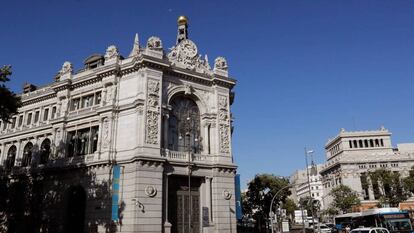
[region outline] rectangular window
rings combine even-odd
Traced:
[[[32,113],[29,113],[27,116],[27,118],[26,125],[30,125],[31,123],[32,117]]]
[[[18,126],[21,127],[23,122],[23,115],[20,115],[19,117]]]
[[[15,128],[16,124],[16,117],[13,117],[12,120],[12,124],[11,128]]]
[[[72,99],[70,109],[72,111],[77,110],[79,107],[80,99],[78,98],[74,99]]]
[[[82,97],[82,108],[84,108],[92,106],[93,102],[93,95],[88,95],[90,96],[86,96]]]
[[[43,121],[47,121],[48,119],[49,112],[49,108],[47,108],[44,110]]]
[[[99,126],[93,126],[95,127],[86,128],[74,131],[68,132],[67,136],[68,156],[69,157],[76,156],[80,156],[93,153],[97,151]]]
[[[34,123],[37,123],[39,120],[40,111],[36,111],[35,114]]]
[[[56,116],[56,107],[55,105],[52,109],[52,112],[51,119],[54,119]]]

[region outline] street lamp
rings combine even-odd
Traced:
[[[298,186],[303,184],[305,183],[302,183],[298,184],[289,184],[283,187],[276,192],[271,201],[269,213],[269,216],[271,216],[272,211],[273,207],[273,203],[276,198],[279,194],[280,193],[284,190],[292,187],[296,185]],[[272,217],[270,218],[271,222],[271,233],[274,233],[273,223],[273,219]]]
[[[306,146],[305,149],[305,156],[306,166],[307,176],[308,186],[309,196],[312,200],[311,188],[310,177],[309,171],[308,158],[309,155],[312,156],[314,152],[313,150],[307,150]],[[314,214],[313,207],[313,203],[311,203],[311,208],[312,224],[315,224]],[[313,157],[312,160],[313,162]]]

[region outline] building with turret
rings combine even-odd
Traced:
[[[0,122],[0,150],[2,174],[17,182],[24,179],[30,187],[31,194],[26,197],[16,197],[16,205],[35,211],[31,216],[10,217],[8,227],[19,232],[117,232],[190,232],[195,233],[208,232],[223,233],[236,231],[234,180],[236,166],[233,161],[231,136],[233,128],[230,108],[235,97],[232,90],[237,81],[229,76],[227,60],[217,56],[211,68],[207,55],[201,56],[196,44],[188,38],[188,19],[183,16],[178,19],[177,41],[169,51],[157,36],[149,37],[146,43],[141,43],[137,34],[130,54],[122,57],[115,45],[109,46],[104,54],[94,54],[86,58],[82,69],[75,71],[70,62],[65,62],[50,84],[39,88],[28,84],[21,96],[23,105],[9,123]],[[22,192],[29,186],[18,186]],[[31,203],[27,208],[23,203]]]

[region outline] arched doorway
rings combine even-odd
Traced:
[[[68,233],[74,233],[72,232],[80,233],[84,233],[85,212],[86,198],[86,193],[82,186],[71,186],[67,191],[67,201],[66,205],[67,205],[66,211],[65,232]]]
[[[32,158],[32,154],[33,144],[30,142],[28,142],[25,146],[23,152],[22,164],[21,165],[22,167],[26,167],[31,165]]]
[[[200,126],[200,112],[198,107],[194,100],[182,95],[180,95],[173,98],[170,103],[172,110],[169,117],[168,124],[168,149],[175,151],[187,151],[191,150],[192,153],[200,153],[202,149],[201,145]]]
[[[40,149],[40,164],[46,164],[49,159],[51,146],[51,142],[47,137],[42,143]]]

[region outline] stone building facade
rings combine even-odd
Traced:
[[[75,73],[70,62],[65,62],[52,83],[39,89],[29,84],[21,95],[23,105],[9,123],[0,122],[0,153],[3,172],[11,177],[26,176],[35,187],[33,192],[39,193],[39,219],[32,226],[45,232],[193,232],[234,232],[236,228],[234,191],[234,179],[236,167],[233,161],[231,137],[233,128],[230,108],[234,97],[232,90],[237,81],[229,77],[226,59],[219,57],[214,60],[214,67],[210,67],[207,56],[201,56],[195,43],[188,39],[187,17],[180,17],[178,21],[177,42],[170,50],[166,50],[160,38],[153,36],[143,46],[136,35],[132,50],[127,57],[123,57],[114,45],[109,46],[104,55],[94,54],[84,61],[84,68]],[[14,227],[21,227],[17,221]]]
[[[385,169],[399,173],[402,178],[408,176],[409,171],[414,164],[414,143],[398,144],[396,148],[393,147],[391,141],[391,133],[382,126],[379,130],[367,131],[347,131],[343,129],[340,132],[335,138],[329,140],[325,146],[327,160],[320,172],[325,193],[323,197],[324,206],[328,207],[332,201],[332,197],[329,194],[331,190],[341,184],[347,185],[357,192],[361,200],[362,205],[362,209],[376,206],[378,202],[379,194],[384,187],[379,187],[370,180],[369,173],[378,169]]]
[[[292,184],[291,193],[292,198],[296,204],[299,204],[300,198],[304,198],[309,196],[309,189],[311,194],[310,195],[313,199],[318,200],[323,209],[323,203],[322,199],[324,190],[323,191],[322,178],[319,172],[323,164],[313,164],[308,167],[308,171],[305,169],[300,170],[296,170],[290,177],[290,183]],[[309,183],[307,177],[307,173],[309,170]],[[310,188],[308,187],[310,183]]]

